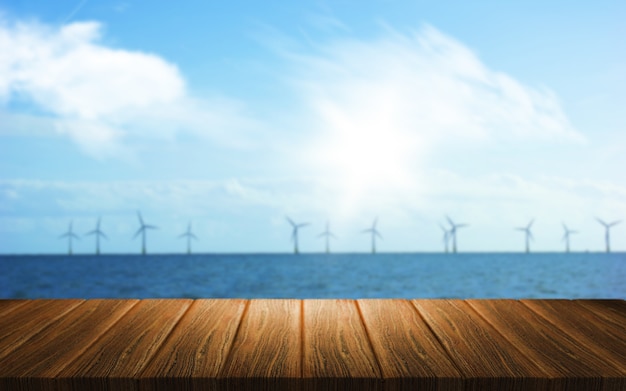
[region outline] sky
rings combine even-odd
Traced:
[[[300,252],[320,252],[325,248],[321,234],[328,223],[334,235],[330,249],[339,252],[368,252],[371,245],[368,230],[375,219],[382,238],[376,243],[380,252],[438,252],[444,249],[442,226],[448,228],[447,218],[468,225],[457,232],[459,252],[524,251],[524,232],[515,229],[533,221],[531,251],[564,251],[564,225],[578,232],[571,235],[572,251],[604,251],[604,229],[595,219],[625,222],[611,228],[611,250],[626,252],[626,49],[626,3],[622,1],[571,2],[431,1],[275,1],[185,2],[62,0],[52,2],[7,0],[0,3],[0,254],[61,254],[67,252],[67,240],[61,237],[72,223],[75,253],[93,253],[95,236],[86,236],[101,218],[103,253],[135,253],[140,251],[138,211],[146,223],[159,227],[147,233],[148,253],[185,252],[186,240],[180,237],[191,223],[195,252],[242,253],[294,251],[287,216],[298,223],[311,223],[299,231]]]

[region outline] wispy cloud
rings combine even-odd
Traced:
[[[200,98],[192,96],[188,91],[185,80],[176,66],[155,54],[112,48],[102,43],[103,26],[96,22],[78,22],[56,27],[33,22],[8,23],[0,21],[0,53],[0,101],[11,103],[16,100],[29,101],[49,117],[58,131],[71,137],[81,148],[92,156],[105,157],[128,153],[127,142],[134,137],[170,137],[178,132],[185,132],[227,143],[241,143],[237,130],[244,124],[251,124],[241,112],[242,104],[234,100],[217,96]]]
[[[383,204],[397,202],[399,193],[407,198],[428,190],[424,179],[436,175],[435,168],[456,163],[454,169],[481,166],[463,163],[462,154],[468,156],[495,149],[512,150],[540,145],[577,146],[586,143],[586,137],[571,124],[556,94],[546,87],[527,85],[504,72],[490,69],[470,47],[426,24],[418,30],[403,33],[383,25],[375,38],[359,38],[344,34],[311,44],[301,42],[299,48],[291,39],[286,46],[280,46],[280,39],[269,44],[290,64],[289,80],[300,104],[297,119],[310,132],[305,155],[314,171],[323,172],[324,179],[334,178],[342,199],[339,204],[344,208],[362,209],[358,206],[375,193]],[[516,158],[528,160],[528,156],[518,153]],[[490,172],[478,171],[474,175],[484,175]]]

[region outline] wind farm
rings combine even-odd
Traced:
[[[530,240],[534,240],[531,230],[531,228],[534,222],[534,219],[531,219],[531,220],[526,226],[522,227],[517,227],[515,228],[516,230],[524,232],[525,236],[525,251],[526,253],[530,253]]]
[[[107,237],[104,233],[100,228],[101,220],[100,216],[97,221],[96,227],[94,230],[90,231],[85,234],[87,236],[91,235],[95,235],[96,241],[96,249],[95,251],[96,255],[100,255],[100,237],[102,237],[106,239]]]
[[[324,237],[325,239],[325,253],[328,254],[330,253],[330,238],[332,238],[337,239],[337,238],[330,230],[329,226],[329,222],[326,222],[326,226],[325,231],[319,234],[318,238]]]
[[[141,253],[142,255],[146,255],[146,236],[147,230],[152,229],[157,229],[159,228],[153,225],[145,224],[140,212],[138,210],[137,215],[139,220],[140,226],[140,227],[135,234],[133,238],[134,239],[141,234],[142,238],[142,244]]]
[[[442,250],[425,250],[401,251],[411,253],[420,253],[441,252],[445,254],[459,254],[458,235],[459,229],[470,226],[466,223],[457,223],[448,215],[443,215],[445,222],[436,224],[439,228],[442,247],[437,246]],[[342,240],[331,230],[330,223],[327,219],[323,226],[323,230],[313,237],[317,239],[323,239],[324,246],[318,253],[351,253],[351,250],[346,250],[345,241],[354,241],[356,236],[344,235]],[[572,229],[562,220],[558,225],[561,231],[558,242],[554,240],[554,249],[541,249],[532,252],[572,252],[572,235],[579,234],[579,230]],[[144,255],[148,254],[147,245],[148,231],[159,229],[156,225],[150,224],[145,221],[141,212],[137,210],[136,215],[139,225],[132,237],[133,240],[141,235],[141,245],[140,254]],[[302,239],[301,229],[313,225],[309,222],[296,222],[288,216],[284,216],[291,228],[290,240],[293,246],[293,254],[301,254],[300,244]],[[372,222],[370,227],[357,232],[370,235],[370,250],[365,252],[372,254],[378,253],[378,240],[383,238],[378,227],[379,218],[377,216]],[[602,250],[595,250],[608,253],[612,252],[611,243],[611,230],[621,223],[621,220],[608,221],[595,217],[594,220],[604,228],[604,245]],[[185,239],[185,251],[180,251],[190,255],[193,251],[192,241],[197,241],[198,237],[192,228],[192,221],[188,220],[185,232],[166,234],[179,239]],[[84,236],[95,236],[95,255],[102,255],[101,238],[110,240],[109,236],[102,230],[102,217],[98,216],[95,227],[84,234]],[[533,230],[535,221],[533,217],[525,226],[515,226],[514,230],[524,233],[524,245],[522,253],[531,253],[531,242],[535,242],[535,236]],[[76,249],[74,239],[81,239],[75,232],[75,219],[71,219],[66,232],[57,238],[67,238],[67,254],[73,255]],[[545,228],[540,234],[544,239],[539,243],[547,244]],[[334,249],[331,252],[331,241],[337,241]],[[465,252],[490,252],[487,250],[478,251],[471,249]],[[579,245],[579,252],[591,252],[588,248],[582,250]],[[556,250],[556,243],[562,243],[558,246],[560,250]],[[159,243],[163,243],[163,237],[161,236]],[[556,229],[556,223],[550,229]],[[156,253],[163,253],[162,248]],[[431,235],[429,240],[435,239]],[[313,255],[317,251],[310,251]],[[395,235],[390,237],[393,241]]]
[[[578,233],[578,231],[569,229],[565,223],[563,223],[564,233],[562,240],[566,243],[565,252],[569,253],[570,251],[570,235],[573,234]]]
[[[611,252],[610,243],[610,229],[615,226],[622,222],[619,220],[608,223],[603,220],[596,217],[596,219],[605,229],[605,244],[606,252],[609,253]]]
[[[68,255],[72,256],[73,252],[72,245],[72,240],[75,239],[80,240],[80,239],[73,231],[73,221],[70,221],[69,226],[67,231],[58,238],[63,238],[67,237],[68,239]]]
[[[187,254],[191,254],[191,241],[192,239],[197,240],[197,236],[192,232],[191,227],[191,222],[189,222],[187,228],[187,229],[183,234],[179,235],[179,238],[187,238]]]
[[[378,230],[377,231],[377,226],[378,218],[375,218],[371,227],[371,228],[363,230],[362,233],[370,233],[371,235],[371,252],[372,254],[376,254],[376,237],[379,237],[382,241],[382,236]]]
[[[456,224],[449,216],[445,216],[447,220],[450,225],[449,236],[451,237],[452,241],[452,251],[453,253],[457,253],[457,229],[460,228],[466,227],[469,225],[465,223]]]
[[[299,229],[307,226],[311,224],[307,223],[300,223],[298,224],[294,222],[291,218],[287,217],[286,218],[287,220],[292,227],[292,232],[291,239],[294,244],[294,254],[299,254],[298,239],[298,237]]]

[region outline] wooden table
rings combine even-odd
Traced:
[[[277,300],[200,299],[98,300],[0,300],[0,390],[70,389],[177,390],[276,390],[281,389],[350,390],[626,390],[626,302],[622,300]]]

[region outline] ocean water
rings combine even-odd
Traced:
[[[626,299],[626,253],[517,254],[513,253],[417,254],[390,253],[373,255],[367,254],[248,254],[148,255],[0,256],[0,298],[290,298],[588,298],[613,298]]]

